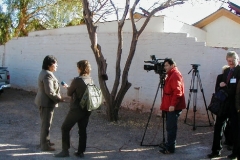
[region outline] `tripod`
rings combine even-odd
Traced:
[[[200,90],[202,93],[203,98],[205,107],[207,113],[209,124],[209,126],[212,126],[212,124],[211,124],[209,116],[207,107],[205,98],[202,85],[199,72],[198,70],[198,66],[200,65],[196,64],[192,64],[192,66],[193,68],[187,73],[190,74],[192,70],[192,76],[191,83],[189,91],[189,95],[187,107],[186,110],[187,108],[186,116],[184,122],[185,124],[186,122],[187,116],[189,109],[190,102],[191,100],[191,96],[193,92],[193,106],[194,118],[192,126],[193,124],[193,130],[196,130],[195,119],[195,114],[197,110],[196,107],[197,103],[197,99],[198,85],[199,83],[200,89]],[[195,86],[195,79],[197,76],[197,82]],[[205,126],[197,126],[200,127],[207,127]],[[195,87],[196,85],[196,89]],[[212,116],[213,118],[213,115]]]
[[[161,99],[162,97],[162,91],[164,86],[165,78],[165,74],[159,74],[160,78],[160,79],[157,89],[153,103],[151,109],[151,111],[148,118],[147,124],[146,124],[144,133],[142,139],[140,146],[159,146],[162,144],[152,145],[144,145],[143,142],[148,126],[149,122],[150,121],[153,110],[153,108],[155,104],[156,98],[158,94],[159,90],[160,87],[161,89]],[[165,138],[164,127],[165,129],[164,125],[165,123],[164,121],[165,117],[165,113],[166,112],[162,111],[163,127],[163,139],[162,143],[165,143]]]

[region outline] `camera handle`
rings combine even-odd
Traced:
[[[163,140],[161,144],[153,145],[144,145],[143,142],[148,126],[150,120],[152,115],[154,105],[155,105],[156,98],[158,94],[159,90],[160,87],[161,89],[161,99],[162,97],[162,92],[164,85],[164,77],[166,76],[160,75],[159,74],[160,78],[159,83],[157,89],[153,103],[151,109],[151,111],[148,118],[147,124],[146,124],[144,132],[140,146],[160,146],[160,145],[165,143],[165,132],[164,134],[165,124],[164,126],[165,122],[164,120],[165,116],[165,112],[163,111],[162,111],[163,127]]]
[[[193,68],[187,73],[190,74],[193,69]]]

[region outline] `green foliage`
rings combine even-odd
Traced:
[[[4,31],[8,30],[10,34],[14,37],[27,36],[29,32],[40,30],[64,27],[70,24],[73,25],[78,25],[77,20],[82,20],[82,5],[81,0],[3,0],[3,4],[7,6],[6,12],[1,12],[1,23],[3,23],[3,19],[9,21],[11,25],[1,25],[1,32],[0,37],[2,40]]]
[[[82,5],[81,0],[71,0],[73,1],[67,0],[58,0],[55,5],[50,6],[44,9],[46,10],[44,10],[46,13],[44,18],[44,22],[43,24],[46,28],[50,29],[51,28],[57,28],[64,27],[75,19],[82,19]],[[77,25],[79,24],[77,23],[75,24]],[[74,25],[75,23],[75,22],[73,23]]]
[[[12,22],[9,14],[7,14],[3,12],[2,11],[0,7],[0,45],[2,45],[6,43],[11,37],[10,34],[11,36],[11,30]]]
[[[76,18],[74,19],[67,24],[66,26],[74,26],[82,24],[85,24],[85,20],[81,18]]]

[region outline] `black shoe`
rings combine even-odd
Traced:
[[[222,156],[218,153],[213,153],[212,151],[212,153],[207,155],[209,159],[210,158],[214,158]]]
[[[159,146],[160,148],[165,149],[166,149],[166,143],[161,143]]]
[[[228,154],[227,158],[232,159],[236,159],[237,157],[237,155],[233,153],[229,155]]]
[[[69,157],[69,152],[67,151],[62,150],[60,153],[56,154],[54,154],[54,157]]]
[[[82,158],[84,157],[84,153],[83,152],[79,152],[77,151],[73,154],[76,156]]]
[[[159,150],[160,153],[166,154],[170,154],[174,153],[174,151],[170,151],[166,149]]]

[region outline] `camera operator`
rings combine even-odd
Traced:
[[[166,70],[167,76],[165,81],[165,85],[163,91],[162,103],[160,107],[161,110],[166,113],[166,123],[167,137],[167,141],[159,152],[166,154],[174,153],[175,151],[176,140],[177,130],[177,124],[178,118],[180,115],[183,109],[187,108],[186,107],[184,92],[184,85],[183,78],[176,66],[176,63],[171,59],[165,59],[163,65],[164,63],[164,69]]]
[[[232,51],[231,51],[227,53],[226,58],[229,68],[225,69],[223,73],[222,79],[219,85],[221,89],[223,89],[227,92],[228,96],[225,102],[224,106],[222,110],[225,110],[220,114],[218,114],[216,118],[216,122],[214,128],[214,133],[212,149],[212,153],[207,155],[210,158],[220,157],[222,148],[222,146],[221,142],[224,128],[229,117],[233,144],[233,147],[232,154],[227,157],[231,159],[236,159],[238,153],[237,149],[238,133],[238,128],[237,111],[235,107],[235,100],[237,84],[239,80],[240,76],[240,67],[238,64],[239,58],[236,52]]]

